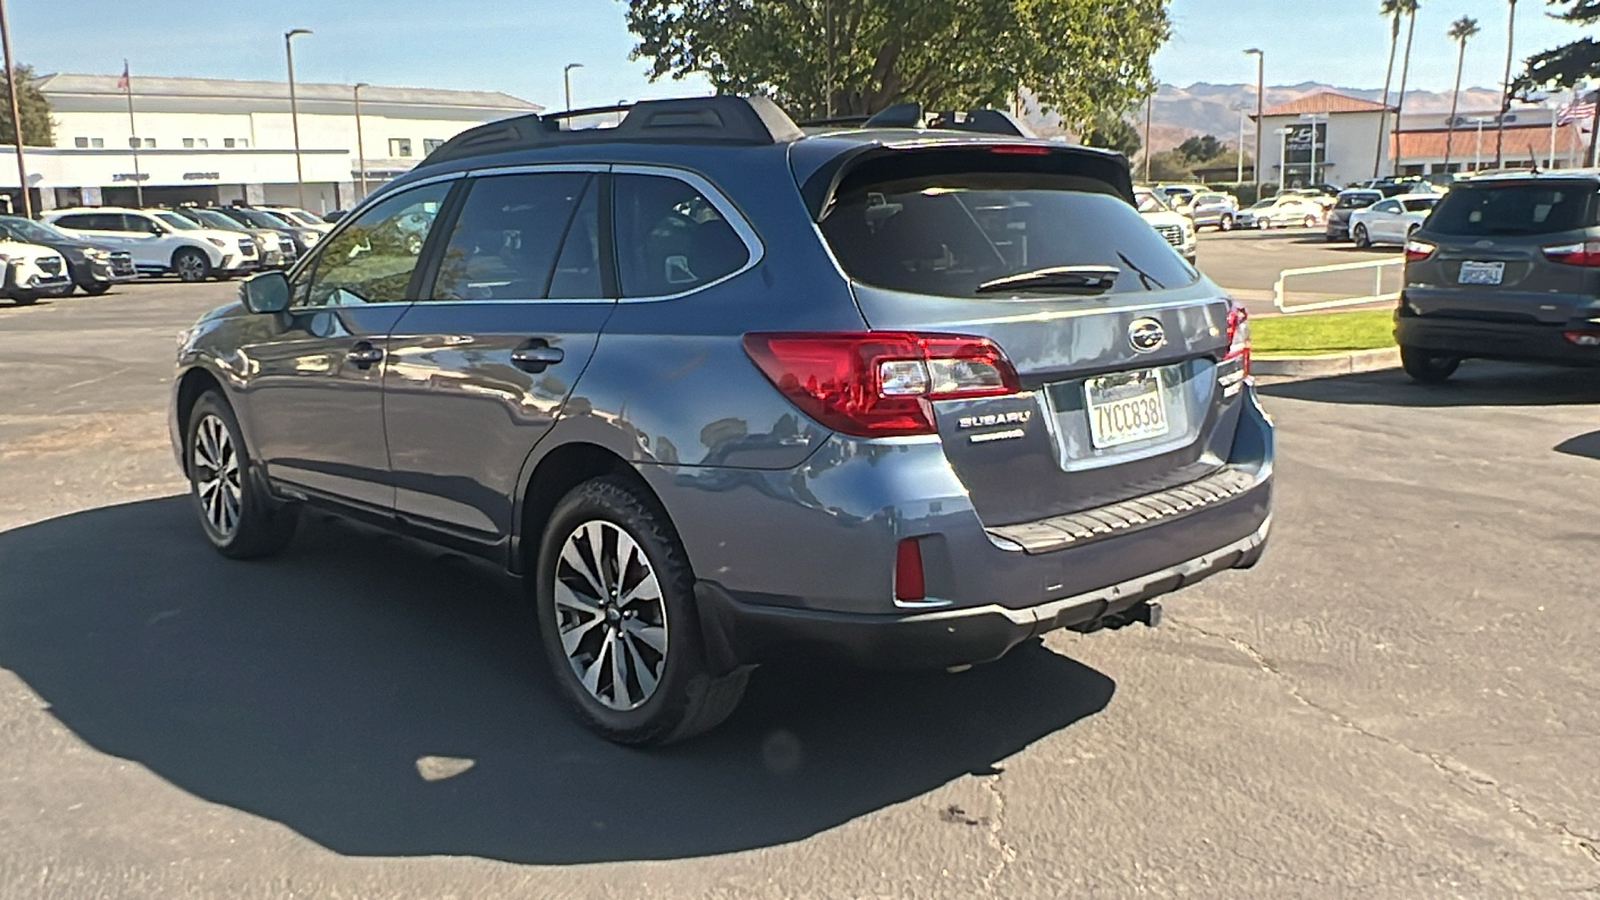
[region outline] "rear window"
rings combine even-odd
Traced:
[[[1421,212],[1430,210],[1438,204],[1439,198],[1430,197],[1426,198],[1412,199],[1404,201],[1403,206],[1407,212]]]
[[[854,279],[888,289],[951,297],[985,297],[976,288],[993,279],[1059,266],[1113,266],[1121,271],[1109,290],[1118,293],[1158,290],[1192,284],[1199,276],[1158,232],[1101,181],[1077,176],[1021,172],[966,172],[847,184],[820,224],[823,233],[846,272]]]
[[[1342,194],[1338,196],[1335,209],[1346,210],[1362,209],[1370,206],[1377,202],[1383,195],[1378,192],[1356,194]]]
[[[1427,222],[1426,229],[1437,234],[1471,236],[1550,234],[1586,228],[1596,225],[1596,184],[1587,180],[1549,183],[1472,186],[1458,186],[1442,199]]]

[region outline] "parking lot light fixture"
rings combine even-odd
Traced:
[[[296,167],[297,198],[299,207],[305,209],[305,202],[303,171],[300,136],[298,125],[298,115],[292,46],[292,39],[297,36],[313,34],[309,29],[295,28],[284,34],[286,55],[289,93],[291,108],[291,119]]]
[[[572,107],[572,100],[570,82],[570,73],[573,68],[582,68],[584,64],[575,62],[566,64],[563,68],[563,79],[564,85],[565,107],[566,111],[571,111]]]

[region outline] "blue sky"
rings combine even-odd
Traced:
[[[551,106],[561,105],[562,64],[581,61],[586,67],[572,72],[575,105],[601,105],[625,99],[707,91],[702,80],[647,82],[645,62],[627,59],[634,42],[624,23],[624,4],[615,0],[326,0],[146,2],[134,14],[127,0],[9,0],[15,54],[41,71],[119,72],[123,57],[131,58],[135,74],[281,79],[283,74],[282,32],[291,27],[313,28],[315,35],[296,39],[297,75],[305,80],[500,90]],[[1173,0],[1174,38],[1155,59],[1159,78],[1182,86],[1197,81],[1236,83],[1254,79],[1254,64],[1241,50],[1256,45],[1267,51],[1267,79],[1274,84],[1320,81],[1355,87],[1381,87],[1388,28],[1377,15],[1378,0]],[[1421,0],[1411,82],[1421,88],[1448,91],[1454,71],[1454,47],[1444,35],[1451,21],[1465,14],[1479,18],[1483,32],[1469,47],[1465,85],[1497,85],[1504,61],[1505,0]],[[1542,0],[1523,0],[1518,7],[1518,58],[1580,36],[1579,28],[1547,19]]]

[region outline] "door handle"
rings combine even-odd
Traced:
[[[381,361],[384,357],[384,350],[372,346],[371,342],[361,341],[356,344],[347,352],[346,359],[360,369],[365,370],[374,364]]]
[[[542,372],[550,365],[560,363],[564,358],[564,352],[559,348],[550,346],[544,339],[532,339],[514,349],[511,354],[512,364],[521,370],[532,373]]]

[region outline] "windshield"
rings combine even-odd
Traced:
[[[1427,229],[1437,234],[1469,236],[1551,234],[1591,227],[1596,224],[1596,185],[1592,180],[1535,183],[1458,186],[1441,200],[1428,220]]]
[[[1273,207],[1276,203],[1276,199],[1265,199],[1257,202],[1250,207],[1252,209],[1265,209]]]
[[[302,210],[287,208],[275,208],[269,212],[300,225],[313,226],[324,224],[319,220]]]
[[[1163,212],[1167,211],[1166,205],[1151,192],[1143,191],[1137,191],[1135,195],[1138,212],[1143,213]]]
[[[822,232],[850,277],[881,288],[948,297],[980,297],[979,286],[995,280],[1057,267],[1117,269],[1110,291],[1119,294],[1191,285],[1199,276],[1120,196],[1105,192],[1101,182],[1067,176],[1020,173],[959,172],[888,181],[870,181],[839,196],[821,223]]]
[[[184,209],[182,214],[208,226],[233,231],[238,231],[243,228],[239,223],[222,214],[211,210],[199,209]]]
[[[0,222],[7,231],[28,242],[66,242],[77,243],[79,239],[73,238],[50,225],[19,217],[4,217]]]
[[[153,215],[164,223],[177,230],[198,230],[201,226],[179,214],[168,212],[158,212]]]
[[[282,229],[286,227],[285,222],[260,210],[236,207],[230,210],[229,215],[241,219],[255,226],[268,229]]]

